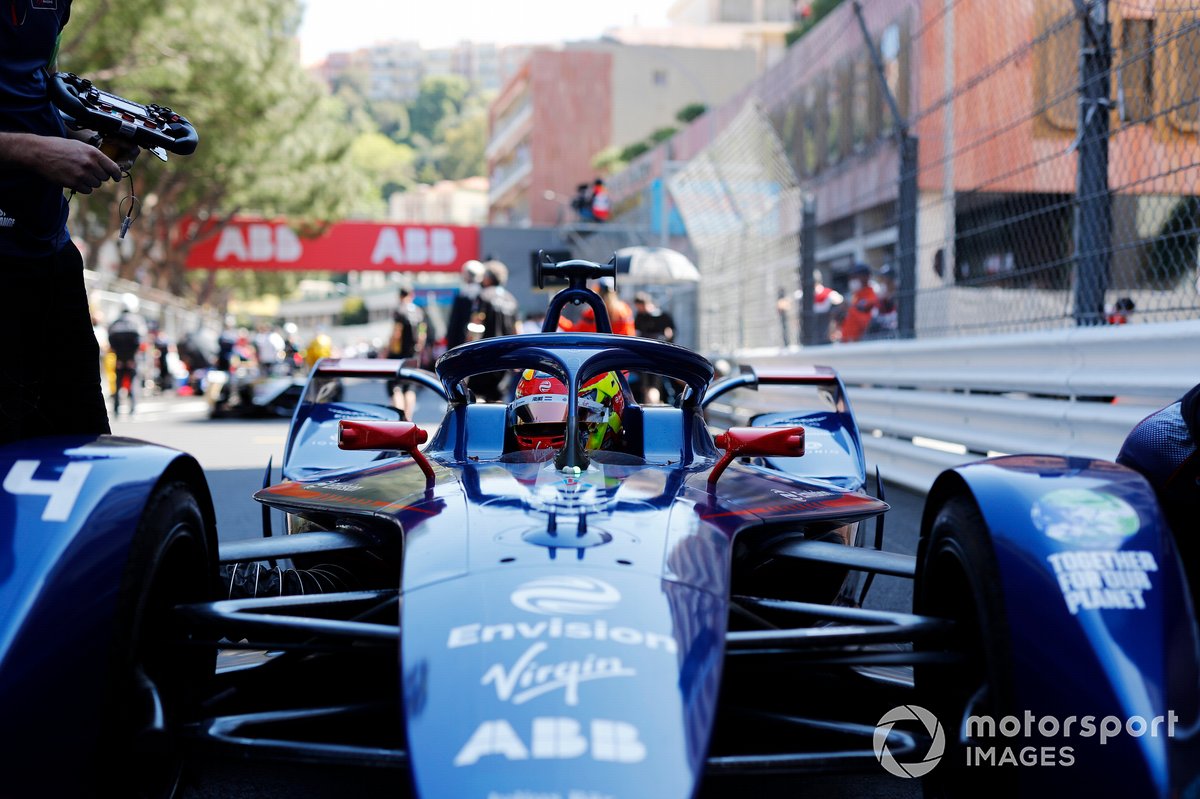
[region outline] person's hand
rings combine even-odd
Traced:
[[[29,154],[29,166],[48,180],[79,193],[89,194],[107,180],[119,181],[123,175],[120,166],[97,148],[84,142],[69,138],[38,136],[36,145]]]
[[[101,151],[119,166],[123,172],[128,172],[133,166],[141,151],[139,146],[126,139],[111,137],[104,139],[100,147]]]

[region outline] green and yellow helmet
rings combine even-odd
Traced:
[[[513,433],[519,449],[560,448],[565,444],[565,425],[567,413],[567,388],[561,380],[541,372],[526,369],[517,387],[511,409]],[[615,372],[608,372],[591,379],[580,388],[578,394],[578,409],[579,429],[583,433],[584,445],[588,450],[610,449],[620,436],[625,399]]]

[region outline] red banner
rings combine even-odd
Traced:
[[[285,222],[236,218],[215,235],[194,246],[187,257],[186,267],[196,269],[218,269],[222,268],[306,271],[458,271],[465,261],[479,258],[479,228],[444,225],[349,222],[335,223],[317,238],[302,238]]]

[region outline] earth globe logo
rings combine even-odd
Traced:
[[[945,738],[943,728],[934,714],[925,708],[915,705],[902,705],[889,710],[877,723],[873,736],[873,748],[876,757],[885,770],[895,776],[907,779],[921,777],[929,773],[940,761],[945,751]],[[910,762],[902,762],[895,757],[888,746],[888,738],[895,724],[902,723],[919,723],[932,742],[923,758]]]

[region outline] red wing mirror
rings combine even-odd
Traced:
[[[734,427],[716,437],[715,443],[725,451],[710,473],[708,480],[709,489],[713,487],[727,466],[737,457],[796,457],[803,456],[805,452],[805,431],[802,426],[782,428],[756,427]]]
[[[344,450],[401,450],[412,456],[426,477],[428,486],[432,486],[435,476],[431,466],[418,447],[428,441],[428,432],[419,427],[413,422],[367,421],[340,420],[339,424],[338,447]]]

